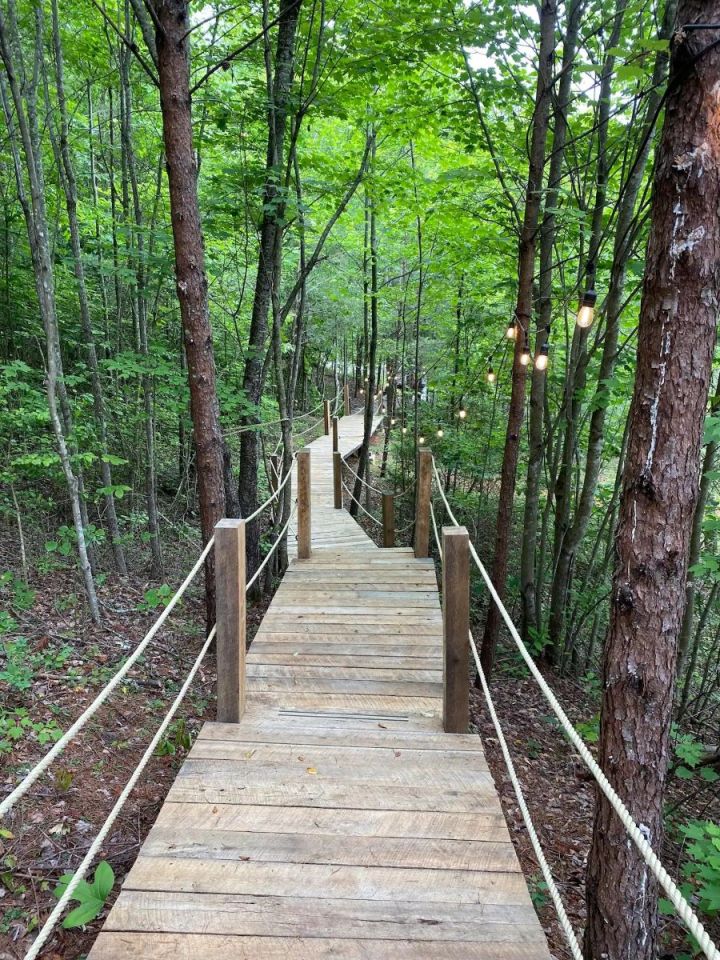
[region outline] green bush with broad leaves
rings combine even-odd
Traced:
[[[63,926],[66,930],[84,926],[99,916],[114,886],[115,878],[113,868],[105,861],[98,863],[92,884],[82,879],[71,895],[71,900],[79,902],[77,906],[64,918]],[[54,892],[58,899],[64,894],[74,875],[69,873],[62,876]]]

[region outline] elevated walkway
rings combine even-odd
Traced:
[[[324,437],[311,445],[312,555],[308,560],[293,559],[247,655],[247,705],[240,724],[206,723],[191,750],[91,952],[90,960],[325,960],[549,960],[549,952],[516,857],[478,736],[443,733],[443,621],[433,563],[406,549],[378,549],[345,510],[333,509],[331,438]],[[363,428],[360,416],[343,417],[340,449],[346,454],[357,445]]]

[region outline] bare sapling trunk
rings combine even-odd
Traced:
[[[505,595],[521,428],[524,414],[527,367],[520,362],[527,343],[533,311],[533,287],[536,247],[551,96],[552,60],[555,42],[556,6],[554,0],[544,0],[540,12],[540,44],[534,116],[532,126],[528,176],[518,258],[518,285],[516,309],[517,327],[513,361],[511,394],[501,474],[492,571],[492,580],[501,600]],[[482,667],[486,677],[491,675],[499,629],[500,615],[497,606],[491,602],[486,619],[481,652]]]
[[[115,505],[112,470],[108,457],[107,425],[101,377],[85,279],[82,242],[77,212],[77,185],[73,159],[70,147],[69,126],[64,81],[64,63],[57,0],[52,0],[52,27],[55,68],[56,91],[59,117],[59,141],[53,139],[57,165],[61,173],[61,180],[65,196],[74,268],[77,285],[80,321],[88,357],[94,413],[100,448],[100,467],[104,493],[106,519],[116,567],[121,577],[128,574],[124,555]]]
[[[652,846],[660,850],[663,830],[663,803],[679,636],[683,616],[691,530],[698,497],[700,450],[715,344],[720,291],[720,121],[717,80],[720,73],[720,29],[689,30],[681,28],[673,35],[663,131],[656,157],[652,213],[638,334],[637,365],[616,540],[616,555],[609,630],[605,649],[599,756],[604,771]],[[599,793],[588,869],[585,953],[588,960],[655,960],[658,946],[657,888],[649,870],[606,800]],[[720,0],[680,0],[678,24],[720,23]]]
[[[46,210],[45,188],[36,105],[37,85],[44,56],[43,35],[43,13],[41,7],[35,7],[35,40],[33,65],[22,91],[16,72],[13,51],[19,49],[10,36],[17,37],[14,5],[9,4],[9,24],[0,6],[0,53],[6,76],[0,72],[0,95],[8,133],[18,193],[26,223],[39,305],[46,337],[46,390],[51,423],[69,496],[81,572],[92,618],[97,622],[101,619],[87,548],[79,479],[73,467],[61,406],[64,391],[63,372],[56,308],[53,265]],[[26,195],[19,146],[22,145],[30,197]],[[15,126],[16,120],[19,133],[19,144]]]
[[[212,537],[215,525],[226,514],[223,478],[223,448],[216,383],[216,373],[209,313],[202,232],[197,191],[197,171],[193,142],[189,66],[189,21],[187,0],[156,0],[154,5],[159,82],[175,256],[176,285],[183,327],[189,382],[202,538],[205,543]],[[206,595],[208,622],[214,620],[214,565],[211,552],[206,565]]]

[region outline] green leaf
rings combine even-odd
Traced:
[[[96,918],[102,910],[104,905],[104,901],[94,898],[83,900],[79,906],[71,911],[66,917],[63,922],[63,928],[70,929],[84,926]]]
[[[115,881],[115,876],[112,867],[106,861],[102,861],[96,868],[93,885],[93,890],[96,896],[104,902],[111,891]]]

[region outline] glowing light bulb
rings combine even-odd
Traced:
[[[488,383],[493,384],[496,380],[496,375],[492,367],[489,367],[487,374],[487,379]]]
[[[467,415],[467,411],[464,409],[460,409],[458,413],[458,417],[463,420],[465,419]]]
[[[438,438],[442,438],[444,436],[444,432],[442,428],[440,428],[437,430],[437,434]]]
[[[580,300],[577,316],[577,326],[582,329],[587,329],[592,325],[594,318],[595,305],[597,298],[596,292],[592,289],[587,289]]]
[[[404,426],[403,428],[402,426],[402,434],[407,434],[408,430],[408,428]]]
[[[364,389],[361,388],[359,392],[360,395],[363,396],[365,392]]]
[[[539,371],[545,371],[548,366],[548,346],[545,342],[541,347],[535,358],[535,369]]]
[[[519,359],[520,364],[525,367],[529,365],[530,361],[530,355],[529,350],[526,346],[522,352]]]
[[[422,445],[425,443],[425,439],[423,435],[418,438],[418,442],[421,446]]]
[[[507,339],[511,340],[515,340],[517,336],[516,324],[512,324],[507,327],[506,334]]]
[[[396,424],[396,420],[395,418],[391,418],[391,426],[397,425]]]

